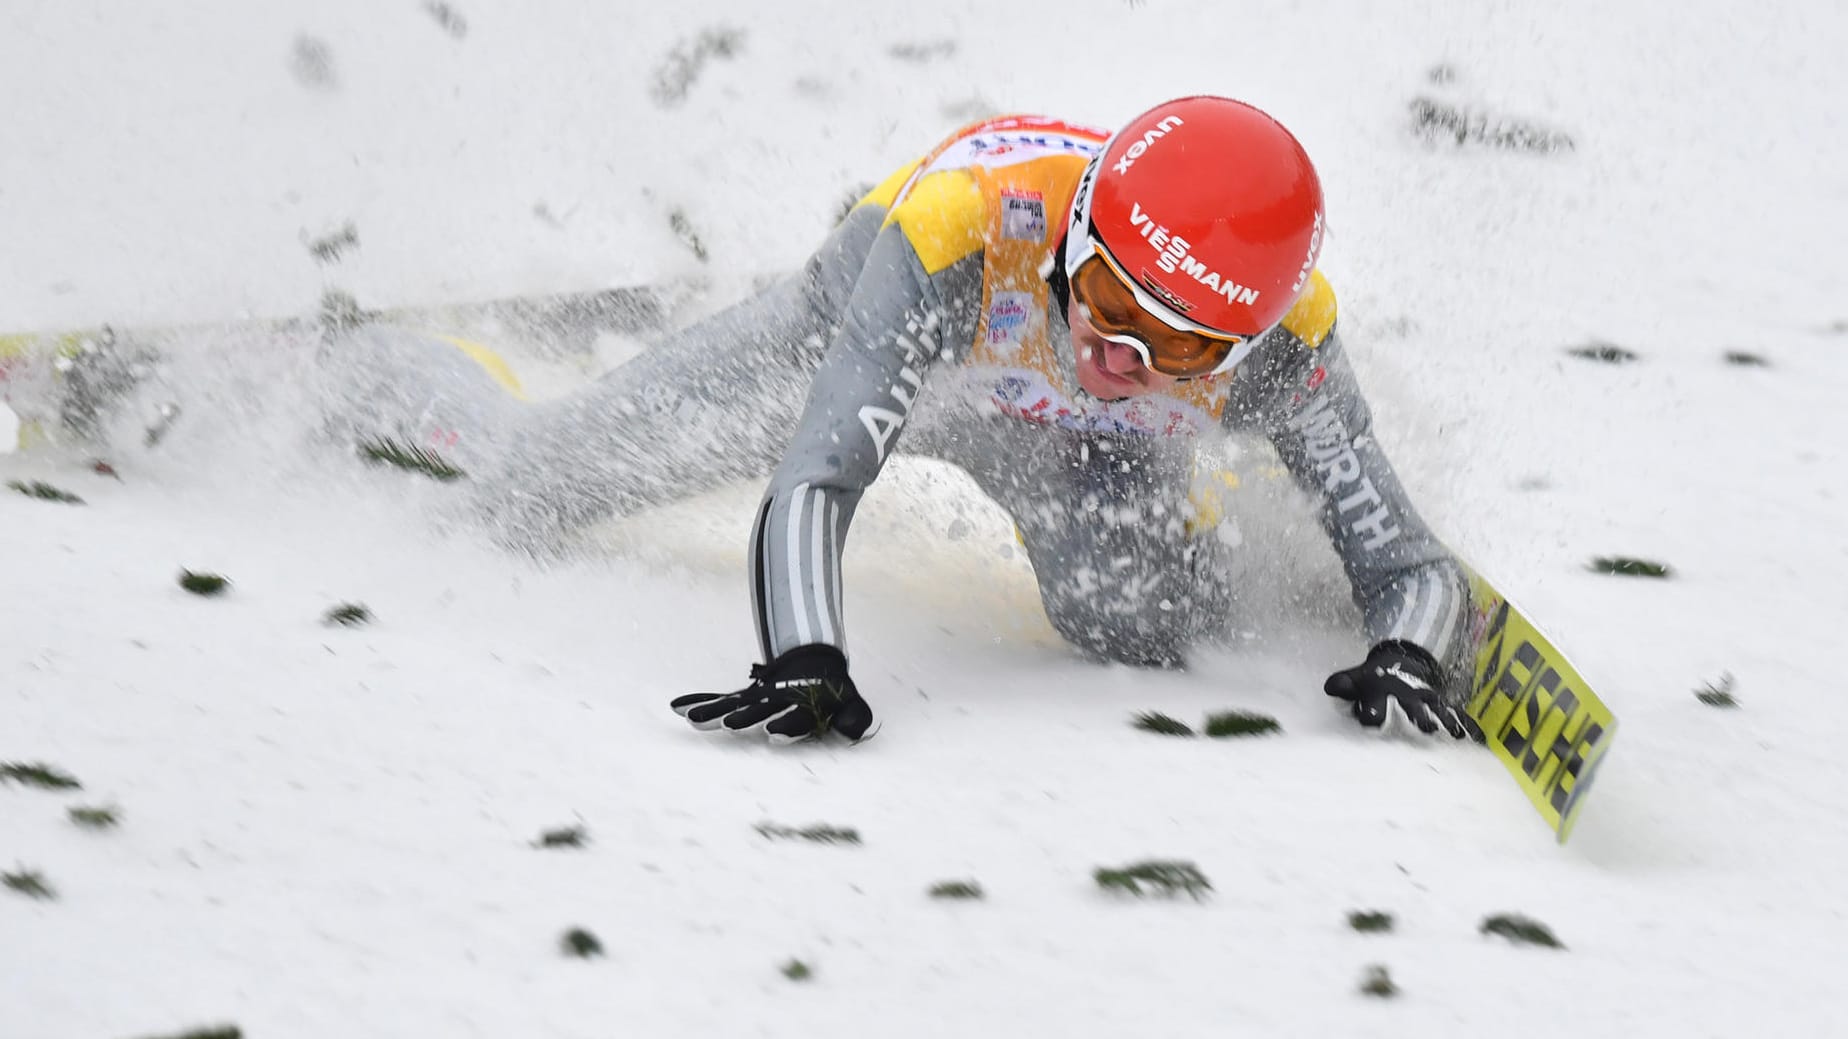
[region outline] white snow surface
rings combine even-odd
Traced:
[[[1027,109],[1110,126],[1176,93],[1230,93],[1271,109],[1305,141],[1330,192],[1329,272],[1381,436],[1428,517],[1565,647],[1623,722],[1573,843],[1560,847],[1487,752],[1363,738],[1321,695],[1321,678],[1364,647],[1304,601],[1344,596],[1338,576],[1245,530],[1255,597],[1286,603],[1184,674],[1090,665],[1052,634],[1001,516],[948,469],[901,463],[868,495],[846,562],[855,675],[883,724],[871,742],[775,748],[693,732],[665,706],[679,692],[738,686],[754,651],[742,556],[757,486],[728,487],[601,532],[590,557],[544,568],[428,522],[442,488],[320,459],[273,429],[289,412],[233,407],[159,450],[124,450],[111,480],[68,453],[27,450],[0,458],[0,475],[78,491],[81,508],[0,493],[0,761],[48,761],[83,781],[72,795],[0,785],[0,869],[39,869],[61,897],[40,902],[0,889],[0,1039],[145,1036],[234,1021],[252,1038],[433,1036],[1828,1035],[1848,1031],[1834,984],[1848,951],[1848,785],[1841,659],[1848,237],[1848,9],[1836,3],[1302,4],[956,0],[907,12],[843,2],[679,4],[454,0],[468,31],[454,36],[419,2],[10,2],[0,14],[0,331],[215,321],[306,312],[330,285],[372,304],[439,302],[703,277],[711,307],[804,257],[846,197],[974,115]],[[1574,135],[1575,150],[1544,156],[1418,142],[1406,106],[1421,93],[1532,119]],[[1120,900],[1093,885],[1092,869],[1155,857],[1195,861],[1216,887],[1204,902]],[[1190,721],[1231,706],[1275,714],[1285,735],[1254,741],[1172,740],[1132,730],[1131,713],[1158,709]],[[671,105],[651,95],[666,56],[716,26],[742,33]],[[1476,933],[1483,916],[1510,910],[1548,923],[1569,950],[1518,948]],[[860,847],[765,840],[762,823],[856,827]],[[1665,559],[1668,582],[1589,573],[1593,555]],[[319,267],[302,243],[353,222],[360,249]],[[230,575],[228,595],[202,600],[175,587],[182,566]],[[1626,345],[1641,361],[1605,367],[1563,353],[1594,338]],[[118,806],[119,828],[89,833],[65,819],[72,804]],[[1356,992],[1366,965],[1386,965],[1403,993],[1386,1002]],[[592,838],[583,850],[533,848],[542,830],[577,822]],[[370,606],[372,627],[326,628],[319,615],[343,600]],[[970,877],[988,892],[975,904],[926,898],[934,882]],[[579,961],[557,950],[568,927],[598,934],[608,955]],[[1740,710],[1704,707],[1693,689],[1732,672]],[[1395,934],[1354,934],[1352,909],[1394,912]],[[668,226],[681,209],[711,254],[702,264]],[[1724,364],[1729,349],[1762,354],[1768,368]]]

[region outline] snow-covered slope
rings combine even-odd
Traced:
[[[75,795],[0,785],[0,869],[42,871],[56,902],[0,891],[0,1039],[151,1035],[224,1020],[255,1036],[534,1035],[1828,1035],[1843,1030],[1830,982],[1848,947],[1848,774],[1834,745],[1848,720],[1834,662],[1848,562],[1839,522],[1847,367],[1844,12],[1836,4],[1283,5],[958,1],[888,19],[857,3],[636,5],[459,1],[465,32],[415,2],[193,3],[163,7],[23,2],[0,13],[0,331],[301,314],[330,286],[377,305],[704,278],[708,307],[801,260],[848,194],[976,114],[1024,108],[1110,125],[1173,93],[1227,92],[1271,108],[1306,141],[1332,194],[1329,270],[1384,440],[1437,525],[1569,649],[1624,722],[1574,843],[1559,849],[1486,753],[1362,740],[1324,703],[1319,680],[1359,651],[1357,636],[1307,619],[1303,591],[1340,596],[1322,561],[1290,562],[1246,642],[1178,675],[1094,667],[1069,654],[1044,621],[1005,522],[952,471],[904,465],[870,494],[846,564],[857,677],[884,724],[870,744],[772,749],[693,733],[664,708],[672,694],[739,683],[752,650],[741,554],[756,489],[736,486],[600,533],[599,557],[543,570],[426,522],[443,490],[296,452],[286,392],[241,397],[156,451],[124,448],[113,481],[56,452],[0,458],[5,479],[46,479],[84,496],[81,508],[0,494],[0,761],[48,761],[83,780]],[[1546,156],[1418,142],[1406,106],[1421,95],[1533,120],[1573,135],[1574,150]],[[1090,870],[1155,856],[1196,861],[1217,889],[1204,903],[1122,902],[1097,891]],[[1135,710],[1188,718],[1232,706],[1275,714],[1286,735],[1261,741],[1171,741],[1129,728]],[[1505,910],[1545,920],[1570,951],[1515,948],[1476,934],[1482,917]],[[1673,564],[1665,583],[1590,574],[1589,558],[1626,553]],[[856,827],[858,847],[765,839],[762,823]],[[201,600],[174,586],[182,566],[230,575],[228,596]],[[303,245],[352,221],[360,248],[319,266]],[[1636,364],[1599,366],[1563,352],[1597,338],[1640,353]],[[121,826],[93,834],[65,820],[70,804],[118,805]],[[1404,991],[1388,1003],[1355,992],[1363,966],[1383,963]],[[1730,670],[1742,710],[1717,712],[1690,694]],[[379,620],[353,631],[318,623],[338,601],[364,601]],[[608,955],[584,963],[558,954],[561,932],[591,929]],[[592,838],[583,850],[532,848],[540,831],[578,821]],[[988,891],[979,904],[928,899],[931,883],[968,877]],[[1349,909],[1395,912],[1393,935],[1350,932]],[[903,582],[891,601],[854,593],[875,572]],[[674,99],[673,52],[706,58]],[[678,210],[710,257],[697,259],[669,224]],[[1254,574],[1276,574],[1262,538],[1247,538]],[[800,984],[778,970],[794,957],[816,969]]]

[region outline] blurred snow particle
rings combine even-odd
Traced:
[[[947,119],[970,121],[999,114],[1000,110],[990,100],[977,94],[959,100],[947,101],[940,105],[940,113]]]
[[[695,256],[703,264],[709,257],[706,247],[683,209],[675,208],[669,212],[669,223],[676,236]]]
[[[1574,142],[1567,134],[1524,120],[1496,115],[1419,96],[1410,103],[1413,134],[1428,143],[1453,143],[1457,146],[1479,145],[1500,149],[1533,152],[1543,154],[1574,149]]]
[[[4,401],[0,401],[0,455],[10,454],[18,448],[22,424],[17,415]]]
[[[849,187],[836,205],[834,216],[834,223],[838,224],[846,217],[859,202],[875,188],[876,184],[868,182],[861,182]]]
[[[669,107],[682,103],[710,60],[732,58],[742,47],[745,36],[743,30],[720,26],[703,29],[692,41],[681,41],[657,69],[651,95],[658,105]]]
[[[1634,362],[1640,359],[1640,355],[1635,352],[1618,345],[1601,340],[1594,339],[1582,345],[1568,349],[1567,353],[1575,358],[1606,364],[1625,364]]]
[[[832,88],[828,81],[819,77],[803,76],[792,81],[792,88],[797,95],[813,99],[820,99],[829,96],[832,92]]]
[[[646,343],[641,339],[610,332],[601,332],[592,340],[591,351],[601,370],[606,372],[627,363],[642,354],[646,348]]]
[[[1729,672],[1723,672],[1718,682],[1706,682],[1694,694],[1699,702],[1711,707],[1723,709],[1736,709],[1740,705],[1733,693],[1736,678]]]
[[[347,251],[357,249],[359,245],[356,227],[350,220],[336,231],[311,239],[303,232],[304,243],[311,256],[317,263],[325,264],[337,263]]]
[[[1373,338],[1407,338],[1419,330],[1419,323],[1409,315],[1400,314],[1388,317],[1373,318]]]
[[[950,57],[956,53],[957,45],[953,39],[938,39],[940,40],[898,43],[888,47],[888,54],[896,59],[921,64]]]
[[[1393,998],[1399,994],[1399,989],[1391,978],[1387,967],[1375,964],[1366,968],[1359,990],[1362,994],[1377,998]]]
[[[565,955],[585,959],[606,955],[601,941],[591,932],[581,927],[574,927],[566,932],[560,939],[561,948]]]
[[[313,89],[330,91],[337,88],[337,79],[333,65],[333,56],[330,46],[323,40],[305,35],[298,35],[294,41],[290,57],[290,70],[295,79],[304,86]]]
[[[1440,63],[1431,67],[1427,72],[1427,80],[1432,84],[1441,86],[1451,84],[1457,80],[1457,72],[1455,67],[1447,63]]]
[[[427,0],[423,5],[424,11],[430,15],[442,29],[452,37],[459,40],[466,37],[468,30],[468,24],[464,16],[451,5],[441,0]]]
[[[322,294],[318,323],[324,339],[329,341],[370,321],[372,316],[362,308],[354,296],[342,290],[330,288]]]

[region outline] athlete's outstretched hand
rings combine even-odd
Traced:
[[[864,737],[874,717],[849,676],[846,661],[839,648],[823,644],[811,644],[793,648],[765,664],[752,665],[750,686],[731,694],[694,693],[674,699],[669,706],[699,730],[724,729],[737,732],[761,732],[774,744],[794,742],[826,734],[830,729],[856,742]]]
[[[1436,735],[1441,731],[1456,739],[1472,738],[1480,742],[1483,738],[1480,728],[1460,709],[1443,699],[1440,669],[1429,653],[1412,643],[1389,639],[1373,647],[1363,664],[1331,675],[1324,687],[1326,694],[1351,702],[1352,716],[1363,726],[1384,731],[1407,731],[1412,728],[1427,735]]]

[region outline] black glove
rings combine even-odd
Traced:
[[[1443,699],[1441,671],[1433,657],[1425,650],[1407,641],[1387,640],[1373,647],[1363,664],[1334,674],[1324,684],[1326,694],[1351,702],[1353,717],[1367,728],[1391,730],[1409,722],[1424,734],[1433,735],[1442,730],[1453,738],[1483,740],[1482,731],[1465,712]]]
[[[846,661],[840,650],[825,644],[811,644],[793,648],[765,664],[752,665],[750,686],[731,694],[696,693],[675,698],[669,706],[699,730],[762,731],[772,743],[789,743],[823,735],[830,729],[856,742],[865,735],[874,718],[849,676]]]

